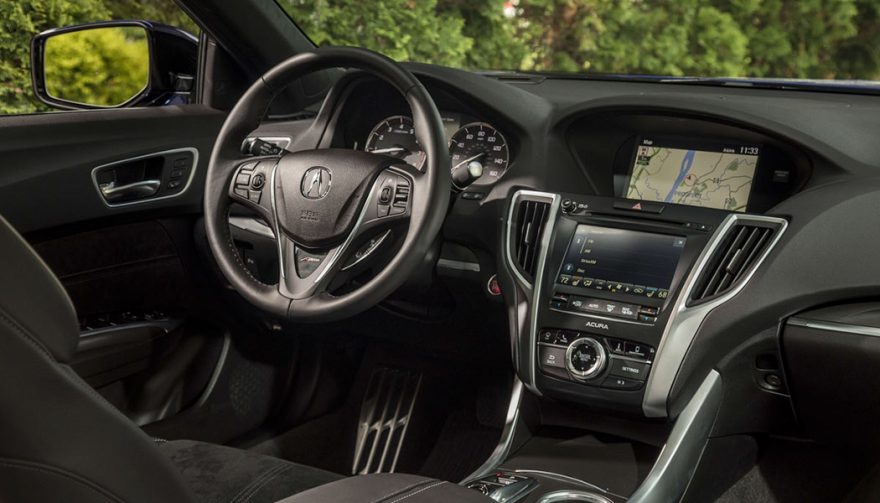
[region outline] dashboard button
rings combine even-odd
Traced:
[[[625,342],[625,355],[628,356],[642,358],[647,359],[649,355],[649,347],[643,344],[631,342]]]
[[[619,358],[612,358],[609,366],[611,375],[619,377],[625,377],[644,380],[647,376],[650,365],[645,363],[635,362]]]
[[[568,345],[572,341],[578,337],[578,333],[563,331],[558,331],[556,335],[556,339],[555,340],[556,344],[563,345]]]
[[[623,355],[625,352],[626,343],[623,341],[615,339],[611,339],[607,339],[609,348],[611,353]]]
[[[603,388],[621,390],[639,390],[643,385],[644,381],[623,377],[607,376],[600,386]]]
[[[643,201],[620,200],[613,203],[613,208],[622,210],[658,214],[662,213],[665,207],[663,204]]]
[[[559,348],[543,346],[540,349],[540,363],[542,367],[554,368],[565,369],[566,350],[563,348]]]
[[[555,344],[556,338],[557,330],[553,329],[542,329],[539,333],[538,341],[541,343],[551,344]]]

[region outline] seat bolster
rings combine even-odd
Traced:
[[[78,324],[74,308],[64,288],[42,260],[4,218],[0,216],[0,289],[0,326],[4,326],[10,335],[21,338],[49,355],[58,362],[69,362],[75,352],[79,335]]]

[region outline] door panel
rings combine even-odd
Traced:
[[[200,212],[205,173],[212,145],[226,114],[200,105],[184,105],[150,108],[53,113],[33,115],[0,117],[0,155],[3,161],[0,171],[0,211],[22,234],[74,223],[144,211],[172,209],[176,212]],[[159,198],[134,205],[108,207],[96,188],[91,172],[96,168],[115,162],[177,149],[194,149],[197,157],[192,181],[184,192],[173,198]]]

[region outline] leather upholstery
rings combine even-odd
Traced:
[[[59,282],[22,238],[0,216],[0,404],[0,500],[20,502],[38,501],[93,502],[123,501],[128,502],[189,502],[193,499],[173,464],[160,452],[151,439],[87,385],[66,365],[76,349],[79,332],[74,309]]]
[[[277,503],[451,503],[488,503],[494,501],[481,493],[452,483],[414,475],[398,474],[375,474],[347,478],[306,491],[282,500]]]

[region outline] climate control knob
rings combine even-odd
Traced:
[[[607,354],[602,344],[593,338],[585,337],[573,341],[568,347],[566,353],[565,366],[569,373],[575,378],[579,380],[587,380],[595,377],[599,375],[605,367],[607,359]]]

